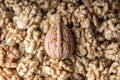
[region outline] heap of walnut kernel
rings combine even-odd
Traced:
[[[120,0],[0,0],[0,80],[120,80],[120,4]],[[45,49],[45,44],[46,36],[49,31],[52,27],[56,28],[60,27],[62,31],[63,30],[61,35],[64,41],[62,41],[64,46],[60,47],[55,47],[59,40],[58,37],[56,41],[48,53]],[[49,36],[50,41],[54,41],[50,39],[56,39],[56,37],[58,30],[53,30],[54,35]],[[66,49],[60,54],[54,53],[56,49]],[[71,42],[67,42],[68,39]],[[47,44],[47,46],[51,46]]]

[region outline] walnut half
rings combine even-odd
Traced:
[[[46,35],[44,46],[45,46],[45,49],[47,53],[51,58],[56,59],[62,60],[69,57],[71,53],[72,54],[74,50],[74,48],[75,46],[73,37],[71,32],[68,27],[60,25],[62,24],[60,23],[56,23],[52,25]]]

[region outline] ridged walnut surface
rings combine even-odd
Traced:
[[[73,53],[75,45],[74,47],[74,40],[71,32],[68,27],[64,26],[57,25],[55,26],[50,27],[50,28],[46,36],[44,45],[45,47],[45,49],[47,53],[51,58],[56,59],[62,60],[68,57]]]

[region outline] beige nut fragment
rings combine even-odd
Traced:
[[[1,43],[0,48],[0,66],[3,67],[12,68],[16,68],[17,64],[17,60],[19,59],[20,55],[20,54],[19,50],[15,49],[17,48],[13,46],[9,46],[3,45]]]
[[[20,76],[18,75],[16,71],[8,68],[0,68],[0,80],[21,80]]]
[[[58,23],[58,25],[51,26],[46,36],[44,45],[45,47],[45,49],[47,53],[51,58],[56,59],[62,60],[66,58],[72,54],[74,50],[74,45],[75,47],[73,37],[71,32],[70,31],[68,27],[62,26],[61,27]]]
[[[72,65],[73,65],[71,61],[70,60],[58,61],[60,60],[51,59],[47,59],[49,60],[45,60],[42,67],[44,67],[42,69],[43,73],[44,73],[52,77],[52,79],[52,80],[68,80],[67,77],[68,79],[71,75],[71,74],[74,70]],[[47,80],[51,80],[51,79],[47,79]]]
[[[40,70],[38,67],[39,63],[37,59],[35,57],[34,58],[32,54],[28,54],[24,56],[23,56],[18,64],[17,69],[16,67],[17,72],[20,76],[20,77],[24,78],[24,80],[27,80],[25,79],[29,80],[35,80],[33,79],[26,79],[32,77],[33,76],[34,77],[38,75],[39,74],[39,70]],[[41,72],[40,74],[42,74]]]

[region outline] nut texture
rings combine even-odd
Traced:
[[[57,25],[50,27],[50,28],[47,34],[46,33],[45,44],[44,42],[45,49],[48,55],[52,58],[62,60],[66,58],[72,54],[74,50],[74,42],[72,34],[69,29],[68,27],[59,25],[58,23]]]
[[[0,0],[0,80],[120,80],[120,4],[120,0]],[[64,49],[70,53],[71,47],[70,41],[64,46],[58,46],[58,41],[67,43],[62,39],[69,40],[68,35],[69,34],[64,27],[72,30],[75,43],[75,48],[74,54],[72,54],[68,59],[64,58],[64,60],[55,59],[48,56],[45,51],[44,44],[46,35],[52,27],[52,33],[49,34],[50,36],[47,40],[51,39],[51,43],[49,42],[50,45],[49,54],[55,55],[53,56],[57,59],[56,54],[61,59],[59,54],[55,53],[55,49],[58,53],[57,49]],[[58,39],[58,35],[59,27],[61,32],[61,40]],[[62,36],[67,34],[67,38]],[[61,51],[62,54],[64,54],[65,51]],[[69,46],[68,50],[65,46]],[[66,30],[63,33],[62,29]],[[54,35],[56,36],[51,36],[50,34]],[[72,48],[74,49],[73,45]]]

